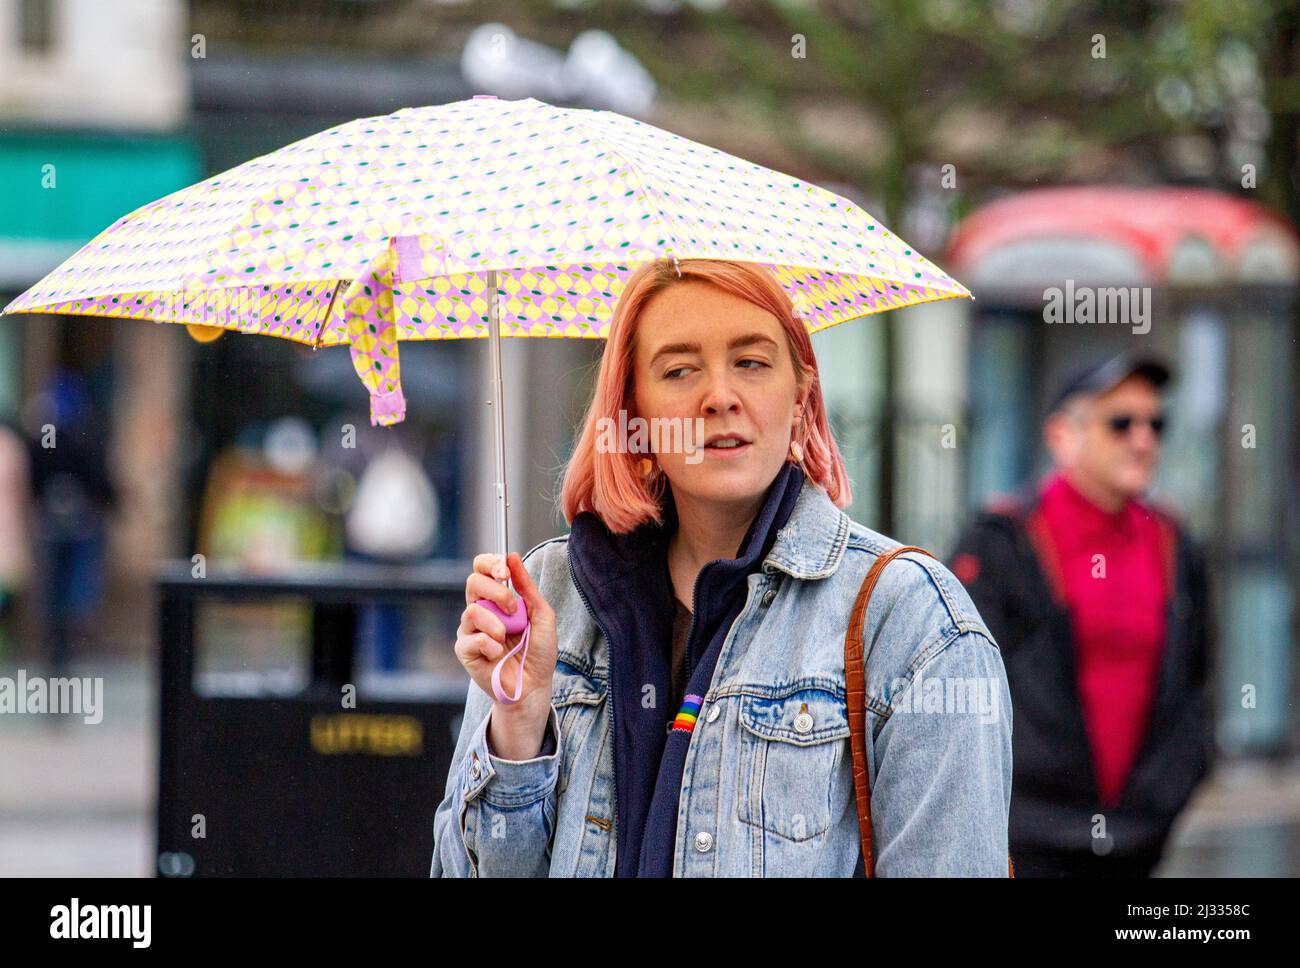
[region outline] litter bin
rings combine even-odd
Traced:
[[[459,616],[464,607],[464,566],[453,561],[400,568],[355,562],[297,567],[292,575],[202,574],[188,562],[169,563],[158,575],[160,684],[157,837],[158,873],[163,876],[427,876],[432,854],[432,815],[442,796],[469,682],[451,652]],[[420,637],[424,663],[394,671],[367,668],[362,617],[374,605],[397,606],[417,619],[406,623],[408,632]]]

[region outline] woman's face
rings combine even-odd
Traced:
[[[787,458],[797,412],[797,381],[787,338],[775,315],[706,282],[690,279],[661,291],[643,308],[639,322],[633,369],[636,414],[649,424],[656,418],[672,418],[678,435],[648,433],[659,464],[670,481],[675,498],[723,504],[751,503],[764,493]],[[704,444],[719,434],[734,435],[746,443],[726,450]],[[684,447],[665,444],[692,441],[697,449],[692,456]]]

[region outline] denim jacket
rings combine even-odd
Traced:
[[[682,780],[673,868],[675,876],[851,876],[860,865],[860,839],[854,797],[843,654],[847,623],[861,583],[876,558],[899,544],[853,521],[818,486],[806,481],[791,516],[749,586],[745,606],[731,626],[693,733]],[[884,568],[864,621],[868,757],[876,876],[1006,876],[1012,770],[1010,697],[1000,651],[963,587],[941,563],[910,552]],[[566,535],[543,541],[523,557],[530,575],[557,615],[558,651],[548,724],[554,753],[516,762],[490,754],[486,737],[493,699],[471,683],[443,801],[435,808],[432,876],[611,876],[615,868],[613,733],[608,708],[608,645],[569,573]]]

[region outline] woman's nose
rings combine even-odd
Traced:
[[[703,411],[707,413],[716,413],[739,409],[739,399],[726,375],[715,375],[710,378],[706,387],[702,404]]]

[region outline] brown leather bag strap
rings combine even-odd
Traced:
[[[870,789],[866,753],[866,696],[864,654],[862,636],[865,617],[872,593],[885,566],[899,555],[914,551],[929,555],[924,549],[904,545],[877,558],[863,581],[852,610],[845,642],[846,698],[853,767],[853,777],[865,877],[872,877],[874,873],[870,803]]]
[[[846,696],[852,758],[854,787],[865,877],[874,877],[873,839],[870,805],[870,785],[867,765],[865,660],[862,636],[871,596],[885,566],[897,557],[908,552],[917,552],[933,558],[932,554],[919,547],[903,546],[879,556],[868,572],[859,591],[852,610],[845,642]],[[1014,877],[1014,867],[1008,855],[1008,874]]]

